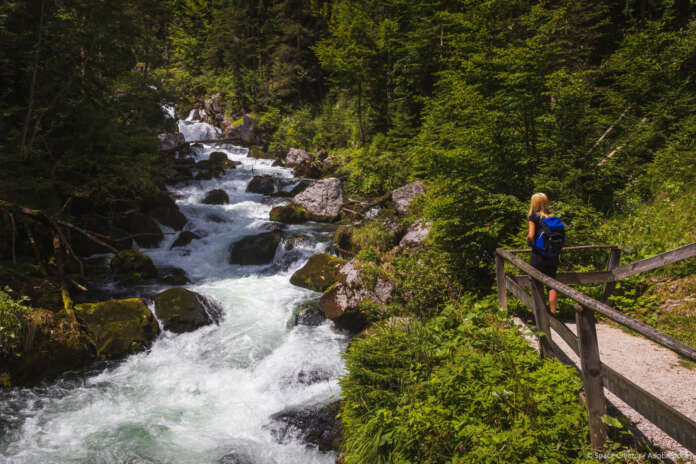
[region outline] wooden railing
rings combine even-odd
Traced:
[[[604,388],[611,392],[689,450],[696,453],[696,422],[675,409],[601,362],[596,330],[595,312],[621,325],[630,329],[692,361],[696,361],[695,349],[644,323],[627,316],[609,306],[607,302],[616,281],[696,256],[696,242],[683,247],[640,261],[619,267],[620,253],[618,247],[610,245],[589,245],[564,248],[564,252],[591,249],[609,249],[607,270],[558,274],[555,279],[545,275],[517,256],[516,253],[528,253],[532,250],[508,250],[501,248],[496,249],[496,273],[500,306],[507,307],[508,291],[532,310],[539,335],[539,349],[542,357],[554,356],[551,328],[563,339],[579,357],[588,413],[591,443],[595,450],[601,450],[607,438],[607,430],[602,418],[606,413],[606,402]],[[547,309],[543,286],[553,289],[574,301],[577,336],[562,322],[553,316]],[[600,302],[566,284],[604,283]],[[504,270],[506,261],[525,273],[524,275],[507,275]]]

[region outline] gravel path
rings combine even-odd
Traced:
[[[690,418],[696,419],[696,369],[690,369],[681,365],[678,357],[675,353],[640,336],[633,335],[622,330],[605,324],[597,324],[597,330],[601,361]],[[688,451],[650,422],[632,409],[617,397],[605,389],[606,398],[619,409],[624,415],[632,420],[640,431],[673,462],[682,463],[696,463],[696,455]],[[552,339],[569,359],[579,366],[579,360],[575,353],[562,339],[559,335],[553,332]],[[567,326],[576,334],[575,325],[568,323]],[[534,340],[527,333],[527,339]],[[518,325],[523,322],[517,320]],[[538,348],[535,340],[534,346]]]

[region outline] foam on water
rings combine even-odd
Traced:
[[[175,266],[184,268],[193,282],[188,287],[217,301],[224,310],[220,325],[211,325],[187,334],[163,333],[150,350],[109,365],[106,369],[67,376],[49,385],[30,389],[16,389],[0,394],[0,462],[19,463],[215,463],[230,452],[259,464],[327,464],[335,461],[335,454],[320,452],[295,441],[278,443],[271,431],[273,415],[288,408],[325,404],[340,396],[337,380],[344,370],[341,355],[347,341],[346,336],[331,329],[328,322],[318,327],[292,326],[295,309],[316,299],[318,294],[291,285],[288,278],[311,254],[325,249],[319,225],[294,226],[289,231],[311,238],[287,251],[280,245],[273,266],[233,266],[227,263],[229,244],[244,236],[269,229],[268,210],[282,200],[244,192],[252,175],[267,174],[290,181],[292,177],[288,169],[269,166],[269,161],[246,158],[247,150],[229,146],[221,148],[207,145],[194,150],[196,159],[206,159],[212,151],[223,151],[242,165],[218,179],[176,186],[171,191],[189,221],[186,227],[202,237],[186,247],[168,250],[176,235],[172,229],[160,248],[146,250],[158,267]],[[230,197],[230,205],[205,205],[200,203],[207,190],[222,187]],[[136,291],[152,294],[166,287],[153,286]]]

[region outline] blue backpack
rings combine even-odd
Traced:
[[[541,219],[541,230],[532,244],[532,248],[538,253],[546,257],[555,257],[559,255],[565,243],[565,227],[563,223],[558,217],[552,216]]]

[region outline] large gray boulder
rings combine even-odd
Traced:
[[[426,189],[424,185],[421,181],[416,181],[395,189],[392,193],[392,200],[397,211],[402,214],[407,214],[409,206],[413,199],[425,193]]]
[[[287,409],[271,416],[277,425],[272,428],[272,432],[281,443],[287,442],[293,439],[299,438],[308,446],[316,447],[321,451],[339,451],[342,440],[342,432],[341,423],[337,416],[343,407],[339,400],[322,407],[315,406],[297,409]]]
[[[172,152],[185,143],[185,139],[183,134],[177,133],[159,133],[158,136],[158,151],[161,153],[165,153]]]
[[[334,221],[339,215],[343,206],[343,196],[341,182],[338,178],[326,178],[316,182],[297,195],[292,199],[291,204],[304,209],[307,212],[309,219],[320,221]]]
[[[312,163],[313,159],[313,156],[304,150],[297,148],[291,148],[286,155],[284,162],[285,166],[289,167],[293,167],[298,166],[304,163]]]
[[[356,333],[364,329],[368,323],[368,317],[360,312],[360,303],[367,299],[386,304],[391,301],[394,288],[393,280],[378,273],[376,277],[368,279],[364,276],[357,260],[353,259],[344,265],[340,270],[336,278],[336,283],[332,286],[322,295],[319,304],[321,310],[327,318],[332,319],[337,327],[346,329]]]
[[[201,203],[214,205],[229,204],[229,196],[224,190],[220,189],[215,189],[208,192]]]
[[[213,302],[207,298],[199,294],[183,288],[172,288],[158,294],[154,297],[155,309],[155,313],[165,329],[176,333],[180,333],[192,331],[198,328],[218,321],[222,310]]]

